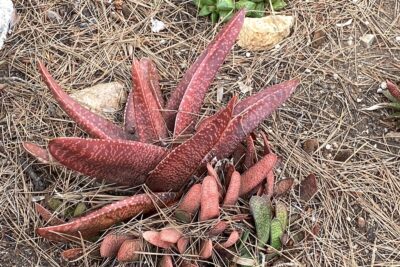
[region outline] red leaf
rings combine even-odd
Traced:
[[[316,178],[315,174],[309,174],[300,184],[300,195],[301,199],[305,201],[309,201],[317,192],[318,190]]]
[[[189,243],[189,239],[186,237],[182,237],[178,240],[177,245],[178,251],[180,254],[184,254],[187,248]]]
[[[65,223],[65,221],[53,215],[52,212],[51,212],[38,203],[35,203],[35,209],[38,214],[50,225],[56,225]]]
[[[52,77],[42,62],[39,61],[38,66],[43,79],[46,84],[51,91],[60,106],[68,115],[72,119],[83,129],[91,136],[95,138],[106,139],[130,139],[134,138],[122,130],[122,129],[106,119],[90,111],[81,105],[67,94],[61,88]]]
[[[168,242],[161,240],[160,235],[160,233],[156,231],[147,231],[143,233],[143,237],[146,241],[155,246],[166,249],[170,248],[173,244],[173,243]]]
[[[186,93],[189,87],[193,88],[193,81],[198,81],[199,73],[201,73],[198,68],[203,68],[209,66],[210,49],[211,50],[219,49],[218,48],[224,41],[227,42],[225,49],[227,53],[235,40],[224,40],[224,38],[227,38],[228,34],[237,35],[241,27],[244,20],[244,12],[237,12],[237,15],[222,29],[219,32],[212,42],[206,48],[193,64],[187,71],[178,85],[171,95],[166,105],[165,119],[168,125],[168,128],[172,130],[174,126],[175,120],[175,116]],[[216,68],[214,76],[219,67],[213,65],[213,68]],[[221,61],[223,61],[226,55],[222,55]],[[208,85],[204,85],[204,87],[208,88],[209,84]],[[202,98],[199,104],[203,102]],[[214,78],[210,76],[211,80]],[[211,76],[212,72],[208,75]],[[215,51],[211,51],[212,54]],[[190,90],[196,90],[195,88]],[[221,62],[219,65],[223,64]]]
[[[100,247],[100,253],[101,257],[116,257],[121,246],[126,240],[133,239],[133,236],[128,234],[107,234],[103,240]]]
[[[292,178],[287,178],[285,179],[279,180],[276,184],[274,188],[274,192],[273,195],[277,197],[282,195],[289,191],[292,186],[294,182],[294,179]]]
[[[192,218],[200,206],[201,197],[202,185],[200,184],[196,184],[191,187],[183,198],[175,212],[175,216],[181,221],[188,223],[191,222]]]
[[[202,242],[202,247],[200,252],[199,255],[201,259],[207,259],[211,257],[212,255],[212,251],[213,247],[211,238],[206,240]]]
[[[251,135],[248,135],[246,139],[246,144],[247,146],[246,151],[244,164],[247,169],[254,165],[254,164],[256,160],[256,151],[253,138],[252,139]]]
[[[122,185],[128,185],[135,186],[144,183],[145,175],[157,165],[166,154],[166,150],[160,147],[148,144],[133,141],[115,140],[84,139],[80,138],[57,138],[50,141],[49,146],[49,150],[52,156],[60,163],[69,168],[82,173],[99,179],[103,179],[110,183],[116,183]]]
[[[72,261],[77,259],[82,256],[84,251],[83,250],[82,248],[71,248],[73,249],[68,249],[63,251],[61,254],[62,258],[67,261]]]
[[[49,154],[47,150],[42,148],[39,146],[33,143],[27,142],[23,142],[23,147],[29,154],[33,156],[42,163],[48,164],[49,163],[52,161]]]
[[[270,171],[271,171],[277,160],[277,158],[275,154],[270,154],[265,156],[260,160],[253,166],[244,173],[242,175],[242,180],[241,185],[240,196],[242,196],[248,193],[260,184],[265,178]]]
[[[141,61],[141,65],[145,78],[148,82],[149,83],[149,87],[157,103],[157,105],[160,110],[164,108],[164,99],[163,99],[159,83],[160,77],[157,70],[156,66],[152,60],[148,58],[142,58]]]
[[[155,210],[155,205],[169,205],[173,203],[177,195],[174,193],[158,193],[153,197],[146,194],[139,194],[113,203],[103,207],[102,208],[70,222],[55,226],[51,226],[43,228],[39,228],[36,230],[37,234],[49,240],[64,241],[70,239],[64,235],[75,236],[80,236],[79,231],[85,239],[95,234],[100,231],[108,228],[114,224],[133,217],[139,214],[151,212]]]
[[[199,217],[199,221],[204,221],[215,218],[219,216],[219,196],[218,187],[214,177],[212,176],[206,176],[203,181],[202,184],[201,200]]]
[[[229,186],[226,193],[225,198],[223,202],[223,206],[231,206],[235,205],[239,197],[239,195],[241,188],[241,177],[239,172],[235,171],[234,171],[230,179]]]
[[[144,251],[143,250],[143,244],[141,240],[136,239],[133,239],[129,240],[125,240],[120,247],[118,251],[117,258],[118,262],[125,262],[136,261],[140,258],[140,254],[138,252]]]
[[[232,246],[239,240],[240,236],[239,232],[235,230],[231,232],[228,238],[222,245],[224,248],[228,248]]]
[[[162,229],[160,232],[160,239],[167,242],[176,244],[175,243],[183,236],[182,232],[175,228],[169,227],[170,228]]]
[[[219,138],[231,119],[231,115],[236,98],[234,97],[229,103],[227,107],[205,127],[194,135],[188,140],[171,151],[157,166],[149,175],[146,181],[146,183],[152,191],[166,191],[171,190],[176,191],[180,190],[190,177],[192,173],[194,173],[200,164],[202,160],[217,142]]]
[[[388,80],[387,83],[387,88],[391,95],[395,98],[400,101],[400,89],[396,86],[397,85]]]
[[[162,267],[174,267],[173,261],[171,256],[169,255],[163,255],[163,257],[162,258],[159,266]]]
[[[274,86],[268,87],[240,102],[235,106],[234,113],[236,115],[222,135],[217,144],[208,155],[203,162],[207,162],[215,156],[219,159],[227,157],[234,151],[242,140],[249,134],[268,116],[279,107],[282,103],[288,99],[291,94],[299,84],[299,80],[291,80]]]
[[[245,12],[243,10],[236,13],[236,14],[226,25],[216,37],[207,49],[207,54],[193,74],[186,88],[178,109],[178,113],[175,120],[174,135],[175,137],[181,134],[190,127],[194,127],[193,123],[197,114],[200,110],[206,93],[218,70],[223,63],[226,56],[235,42],[238,35],[243,24]]]
[[[148,78],[148,61],[145,59],[141,61],[134,60],[132,66],[132,75],[133,83],[135,87],[133,91],[133,98],[136,133],[140,141],[145,142],[155,142],[167,137],[167,131],[165,123],[161,113],[161,107],[160,107],[156,97],[149,86],[149,81],[145,79]]]

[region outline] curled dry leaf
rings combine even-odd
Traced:
[[[245,18],[243,26],[241,31],[239,35],[238,45],[246,49],[251,50],[266,50],[272,48],[290,34],[290,30],[294,22],[294,17],[290,16],[276,15],[259,18]]]
[[[309,174],[300,184],[300,195],[301,199],[305,201],[309,201],[317,192],[318,191],[316,177],[314,174]]]
[[[274,193],[272,194],[276,197],[280,196],[284,194],[289,191],[292,186],[294,182],[294,179],[292,178],[288,178],[280,180],[279,180],[276,184],[274,188]]]

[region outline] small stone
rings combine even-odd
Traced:
[[[311,72],[311,70],[307,68],[306,70],[305,68],[305,73],[310,74]]]
[[[349,39],[347,41],[348,46],[350,46],[354,45],[354,42],[353,37],[349,37]]]
[[[385,89],[387,89],[387,83],[388,82],[384,81],[380,84],[380,88]]]
[[[331,150],[332,149],[332,145],[328,144],[325,146],[326,150]]]
[[[245,56],[249,58],[251,55],[251,53],[250,52],[246,52]]]
[[[246,85],[241,81],[238,82],[239,88],[240,91],[242,91],[240,92],[244,94],[252,91],[253,88],[250,86]]]
[[[336,72],[333,76],[334,79],[337,80],[338,80],[339,76]]]
[[[371,47],[374,42],[376,38],[374,34],[364,34],[360,39],[360,40],[364,47],[368,48]]]
[[[357,223],[360,228],[365,228],[366,224],[366,222],[364,218],[362,217],[358,217],[357,222]]]
[[[274,48],[277,50],[278,50],[282,47],[281,46],[280,44],[276,44]]]
[[[349,223],[351,220],[351,218],[350,217],[346,217],[346,219]]]
[[[317,150],[319,146],[319,143],[317,139],[309,139],[305,141],[303,145],[303,149],[306,153],[311,154]]]
[[[362,102],[362,99],[361,98],[357,98],[356,101],[358,103]]]
[[[395,40],[398,42],[400,42],[400,36],[396,36]]]
[[[161,41],[160,39],[160,44],[163,44],[161,45],[166,44],[167,41],[163,39]]]
[[[166,28],[165,24],[161,21],[156,19],[151,18],[151,31],[155,33],[157,33],[165,29]]]
[[[383,89],[379,87],[377,90],[377,93],[380,94],[383,92]]]

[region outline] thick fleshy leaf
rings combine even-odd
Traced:
[[[279,180],[276,184],[273,191],[273,195],[276,197],[278,197],[284,194],[289,191],[292,186],[294,182],[294,179],[292,178],[287,178],[285,179]]]
[[[222,245],[224,248],[228,248],[232,246],[239,240],[240,236],[239,232],[235,230],[231,232],[228,238]]]
[[[234,16],[221,32],[222,33],[217,35],[214,42],[207,49],[207,54],[195,71],[186,89],[179,106],[175,121],[174,136],[177,136],[194,126],[194,121],[202,105],[207,91],[217,72],[234,43],[238,35],[243,24],[245,11],[241,10]]]
[[[38,66],[43,79],[62,109],[67,113],[70,118],[74,120],[77,124],[91,136],[95,138],[106,139],[133,139],[133,136],[127,133],[121,128],[115,125],[111,122],[104,118],[90,111],[81,105],[75,100],[62,90],[60,86],[56,82],[50,74],[42,62],[39,61]]]
[[[235,171],[234,171],[230,177],[229,186],[226,193],[223,203],[223,206],[231,206],[235,205],[239,197],[239,195],[241,188],[241,176],[239,172]]]
[[[54,215],[53,215],[51,211],[48,210],[44,207],[38,203],[35,203],[35,211],[46,221],[47,221],[49,225],[56,225],[65,223],[66,222],[61,219],[60,219]]]
[[[299,80],[291,80],[274,86],[266,88],[259,92],[240,102],[235,106],[234,113],[236,115],[222,135],[218,142],[207,157],[205,158],[203,162],[207,162],[212,158],[216,156],[219,159],[229,156],[244,139],[249,134],[268,116],[279,107],[282,103],[286,101],[299,84]]]
[[[134,86],[133,93],[133,98],[136,133],[140,141],[145,142],[156,142],[167,137],[167,129],[163,117],[162,118],[160,107],[157,98],[150,88],[148,78],[149,74],[148,67],[148,60],[145,59],[141,61],[134,60],[132,66],[132,77]]]
[[[155,246],[166,249],[170,248],[173,244],[174,243],[167,242],[162,240],[160,236],[160,232],[154,231],[145,231],[142,236],[146,241]]]
[[[200,184],[194,184],[188,191],[181,201],[175,212],[175,217],[179,220],[187,223],[191,222],[193,217],[199,208],[200,206],[201,197],[202,185]]]
[[[237,13],[236,17],[231,20],[224,28],[220,30],[216,37],[214,39],[201,54],[197,59],[187,71],[178,85],[171,95],[166,104],[166,111],[164,116],[167,123],[169,129],[173,130],[175,119],[176,113],[188,88],[195,76],[198,72],[199,67],[209,63],[202,63],[205,59],[209,58],[209,52],[212,47],[218,42],[222,39],[232,30],[231,23],[235,24],[240,29],[244,19],[244,13],[245,12],[241,11]],[[240,18],[240,21],[235,19]]]
[[[108,205],[85,216],[64,224],[37,229],[37,234],[49,240],[62,241],[69,240],[65,235],[72,236],[79,236],[80,232],[85,239],[96,233],[124,220],[131,218],[139,214],[151,212],[155,210],[157,205],[169,205],[173,203],[177,196],[175,193],[159,193],[154,196],[143,194],[136,195]]]
[[[269,238],[271,222],[272,214],[272,209],[271,202],[269,198],[258,196],[252,196],[249,202],[250,210],[252,215],[254,219],[259,246],[262,247],[266,245]]]
[[[112,233],[114,234],[107,234],[103,240],[100,247],[100,253],[101,257],[116,257],[121,246],[126,240],[130,240],[134,239],[134,235],[124,234],[116,234]]]
[[[116,140],[83,139],[81,138],[57,138],[49,141],[49,150],[51,154],[58,162],[71,169],[92,177],[103,179],[108,182],[123,185],[135,186],[144,183],[144,179],[148,172],[154,168],[162,159],[166,154],[166,149],[153,145],[132,141]]]
[[[118,262],[126,262],[135,261],[139,260],[140,256],[140,252],[142,252],[144,247],[144,245],[142,241],[138,239],[132,239],[128,240],[125,240],[120,247],[118,251],[117,258]]]
[[[52,160],[47,150],[33,143],[29,142],[23,142],[23,147],[29,154],[33,156],[39,161],[42,163],[48,164],[53,161]]]
[[[204,221],[212,219],[218,217],[220,213],[219,208],[219,197],[218,186],[216,182],[215,177],[211,176],[206,176],[202,182],[201,201],[199,217],[199,221]]]
[[[152,191],[157,191],[180,190],[187,181],[192,173],[194,173],[205,156],[218,141],[222,133],[231,119],[232,111],[236,100],[235,96],[223,112],[219,113],[219,116],[214,118],[208,125],[194,135],[188,140],[171,151],[157,166],[153,172],[151,172],[146,182]]]
[[[267,175],[272,169],[276,165],[277,158],[275,154],[270,154],[265,156],[261,159],[254,165],[244,173],[241,176],[242,179],[241,184],[240,197],[250,192],[255,188],[265,179]]]
[[[84,253],[84,252],[83,248],[73,248],[65,250],[61,253],[61,256],[64,260],[69,261],[73,261],[77,259],[83,255]]]
[[[141,58],[140,62],[145,79],[146,80],[148,81],[150,90],[152,93],[157,103],[157,105],[160,110],[163,109],[165,104],[163,99],[159,82],[160,78],[156,66],[152,60],[148,58]]]
[[[247,169],[254,165],[254,164],[256,160],[256,151],[254,143],[254,141],[251,135],[248,135],[246,138],[246,146],[247,144],[245,158],[244,163],[246,169],[247,167]]]
[[[390,93],[393,97],[397,99],[397,101],[400,101],[400,89],[396,86],[397,85],[388,80],[387,83],[387,88]]]

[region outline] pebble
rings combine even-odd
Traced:
[[[360,39],[360,40],[364,47],[368,48],[371,47],[374,42],[376,38],[374,34],[364,34]]]
[[[384,81],[380,84],[380,88],[385,89],[387,89],[387,83],[388,82]]]
[[[306,70],[305,68],[305,73],[306,73],[310,74],[311,72],[311,70],[307,68]]]
[[[362,99],[361,98],[357,98],[356,101],[358,103],[362,102]]]
[[[354,42],[353,37],[349,37],[349,39],[347,41],[348,46],[350,46],[354,45]]]
[[[396,36],[396,38],[395,38],[397,42],[400,42],[400,36]]]
[[[357,223],[360,228],[364,228],[366,226],[366,222],[364,218],[362,217],[358,217],[357,222]]]
[[[380,94],[384,91],[383,90],[380,86],[377,90],[377,93]]]
[[[332,145],[328,144],[324,147],[328,150],[331,150],[332,149]]]
[[[251,53],[250,52],[246,52],[245,56],[248,57],[252,56],[251,55]]]
[[[163,39],[164,40],[160,40],[160,44],[166,44],[167,41]]]
[[[339,79],[339,75],[336,73],[334,73],[333,77],[336,81],[337,80]]]

